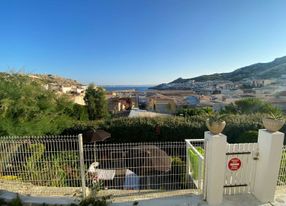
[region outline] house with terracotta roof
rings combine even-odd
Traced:
[[[172,114],[176,112],[177,108],[177,103],[175,99],[175,98],[170,97],[160,94],[156,94],[148,97],[147,109],[150,111],[151,111],[168,114]]]
[[[113,97],[108,99],[108,107],[110,112],[115,113],[121,112],[123,111],[130,110],[135,107],[136,103],[136,99],[131,97],[121,97],[123,98],[117,97]]]

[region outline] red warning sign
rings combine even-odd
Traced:
[[[241,160],[237,158],[233,158],[229,160],[228,164],[228,168],[232,171],[236,171],[240,169],[241,165]]]

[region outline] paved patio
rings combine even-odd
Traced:
[[[141,199],[137,200],[131,197],[131,200],[127,200],[118,202],[115,199],[111,206],[131,206],[135,205],[142,206],[207,206],[208,204],[202,200],[202,195],[188,194],[189,195],[183,194],[185,195],[178,195],[170,197],[165,197],[159,198],[161,197],[150,199]],[[279,206],[286,206],[286,189],[282,190],[276,191],[275,202],[271,203],[263,204],[256,200],[255,197],[249,194],[239,195],[233,195],[225,196],[223,202],[220,206],[274,206],[272,205]],[[40,205],[44,204],[49,205],[61,205],[66,206],[72,204],[79,204],[79,198],[73,197],[39,197],[25,196],[21,195],[20,197],[25,205]],[[16,197],[16,193],[13,193],[5,191],[0,191],[0,198],[7,200],[11,200]]]
[[[201,196],[197,196],[193,195],[194,196],[181,196],[166,198],[161,198],[149,200],[144,200],[138,201],[138,206],[209,206],[206,202],[201,199]],[[225,196],[223,202],[220,206],[274,206],[272,205],[279,206],[285,206],[286,204],[286,196],[284,196],[284,199],[280,197],[278,201],[277,199],[274,203],[261,204],[254,196],[247,194],[243,195],[235,195]],[[130,202],[113,203],[112,205],[115,206],[132,206],[134,205],[134,201]]]

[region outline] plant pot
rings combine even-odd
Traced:
[[[270,132],[275,132],[281,129],[283,126],[285,122],[285,120],[275,119],[265,118],[261,121],[263,121],[263,124],[266,129]]]
[[[226,125],[226,122],[225,121],[215,122],[210,123],[209,119],[206,120],[206,125],[209,130],[212,134],[216,135],[222,132],[224,129]]]

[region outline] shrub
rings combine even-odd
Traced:
[[[60,134],[65,135],[77,135],[84,132],[85,130],[94,129],[98,129],[100,127],[104,127],[101,125],[104,125],[103,122],[106,123],[105,121],[99,120],[97,121],[79,121],[74,125],[72,127],[68,127]]]
[[[174,183],[173,183],[172,187],[174,187],[171,189],[181,189],[186,188],[186,183],[187,185],[186,178],[186,164],[180,157],[176,157],[176,156],[171,158],[171,175],[173,178]]]
[[[61,133],[64,129],[73,125],[74,118],[72,117],[73,103],[64,95],[59,96],[52,92],[47,90],[40,84],[22,76],[18,75],[14,75],[10,79],[0,78],[0,135],[32,135],[55,134]]]
[[[258,139],[258,131],[249,130],[251,131],[247,131],[240,133],[242,134],[239,134],[238,138],[234,139],[234,142],[237,143],[256,143]]]
[[[200,139],[204,138],[204,133],[207,129],[205,122],[208,117],[204,115],[200,115],[198,116],[193,116],[185,118],[173,116],[167,117],[145,118],[117,118],[98,121],[80,122],[73,127],[65,130],[63,134],[77,134],[82,133],[85,129],[96,128],[94,129],[101,128],[111,133],[111,138],[107,140],[112,143],[135,142],[145,142],[168,141],[184,141],[184,139]],[[262,119],[266,114],[256,113],[258,114],[250,114],[228,115],[226,121],[226,126],[223,132],[228,138],[228,142],[231,143],[242,141],[243,142],[251,142],[255,141],[254,137],[254,133],[248,131],[258,131],[258,129],[263,128]],[[284,126],[281,131],[286,131],[286,126]]]
[[[78,156],[76,153],[69,151],[63,151],[55,154],[49,155],[45,155],[46,149],[44,144],[32,144],[28,146],[27,154],[29,153],[31,154],[29,158],[28,157],[26,163],[24,166],[24,171],[22,174],[22,180],[30,182],[36,185],[47,186],[77,186],[79,185],[71,185],[69,181],[73,179],[79,179],[79,173]]]
[[[111,133],[111,139],[108,141],[115,142],[137,142],[172,141],[183,141],[184,139],[188,139],[203,138],[204,132],[208,130],[205,125],[206,116],[201,115],[199,116],[193,116],[188,118],[178,117],[156,118],[120,118],[111,120],[109,124],[101,125],[105,129]],[[251,115],[229,115],[226,121],[227,123],[224,134],[228,136],[228,140],[231,144],[231,142],[235,142],[243,132],[257,130],[263,127],[261,121],[263,114],[253,114]]]
[[[9,201],[3,200],[5,199],[0,199],[0,206],[23,206],[23,204],[18,194],[17,197]]]
[[[176,114],[178,116],[182,116],[187,117],[191,116],[204,115],[212,114],[213,112],[212,108],[208,107],[200,107],[202,108],[198,107],[200,108],[183,108],[178,110]]]
[[[270,103],[264,101],[256,98],[245,98],[247,99],[242,99],[237,101],[233,104],[227,105],[223,111],[221,112],[225,113],[238,114],[236,113],[244,114],[263,113],[274,113],[281,112],[281,110]]]
[[[89,120],[88,119],[88,116],[87,107],[83,105],[75,104],[73,106],[73,110],[72,115],[76,120],[85,121]]]
[[[2,206],[6,205],[6,202],[2,199],[0,199],[0,206]]]
[[[110,204],[111,202],[110,198],[109,196],[105,196],[100,198],[96,197],[92,197],[84,199],[79,203],[79,206],[106,206]]]
[[[165,141],[179,141],[183,140],[187,138],[196,138],[200,133],[202,128],[205,128],[205,125],[200,123],[195,123],[193,124],[185,118],[177,117],[169,117],[165,118],[120,118],[111,120],[108,125],[104,125],[105,129],[111,133],[111,142],[142,142]]]

